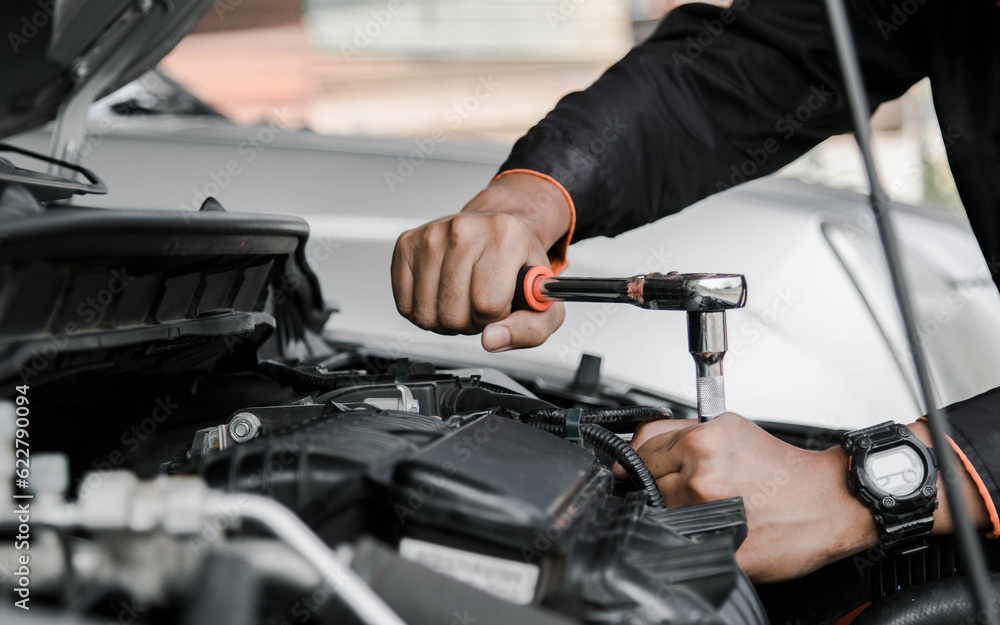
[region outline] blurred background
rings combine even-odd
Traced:
[[[426,138],[437,130],[456,140],[489,141],[509,145],[548,111],[563,94],[586,87],[608,66],[651,33],[657,22],[682,1],[674,0],[220,0],[197,28],[159,65],[161,70],[226,116],[241,124],[274,121],[327,134]],[[895,200],[960,212],[960,204],[947,166],[941,133],[936,123],[927,82],[917,85],[901,99],[881,106],[875,117],[875,148],[885,185]],[[852,139],[835,136],[786,168],[780,174],[830,186],[865,191],[864,177]]]

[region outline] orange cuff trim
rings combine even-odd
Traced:
[[[989,539],[995,539],[1000,537],[1000,516],[985,484],[974,467],[971,462],[962,450],[950,437],[947,437],[949,444],[974,482],[983,500],[989,516],[992,527],[992,531],[985,535]],[[926,420],[926,417],[922,417],[918,420]]]
[[[980,495],[982,497],[989,516],[992,527],[992,531],[985,535],[988,539],[994,539],[1000,537],[1000,517],[988,490],[980,476],[964,453],[952,439],[948,436],[948,441],[951,446],[976,485]]]
[[[572,240],[576,223],[576,212],[574,203],[570,195],[563,185],[549,175],[528,169],[512,169],[499,173],[493,180],[495,181],[506,175],[516,173],[530,174],[548,181],[555,185],[563,195],[568,204],[570,211],[570,224],[567,234],[555,244],[548,252],[550,264],[554,274],[559,276],[568,266],[568,248]]]

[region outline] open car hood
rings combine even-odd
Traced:
[[[95,98],[109,93],[152,67],[195,27],[212,5],[211,0],[7,0],[0,9],[0,29],[6,40],[0,48],[0,139],[36,127],[54,119],[61,108],[74,94],[86,89],[93,90]]]

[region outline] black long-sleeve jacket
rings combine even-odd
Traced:
[[[565,187],[575,211],[574,240],[599,235],[611,236],[671,214],[715,192],[777,170],[829,136],[852,130],[850,115],[823,0],[735,0],[730,9],[698,4],[680,6],[666,17],[652,37],[613,66],[590,88],[567,96],[516,144],[500,172],[520,169],[546,174]],[[895,98],[924,77],[930,77],[934,102],[956,184],[994,280],[1000,284],[1000,0],[848,0],[848,9],[871,106]],[[987,502],[996,535],[1000,533],[996,502],[1000,502],[1000,388],[950,407],[949,415],[959,453]]]

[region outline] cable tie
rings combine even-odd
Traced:
[[[566,414],[565,439],[581,447],[582,439],[580,428],[580,422],[582,410],[578,408],[572,408],[567,410]]]

